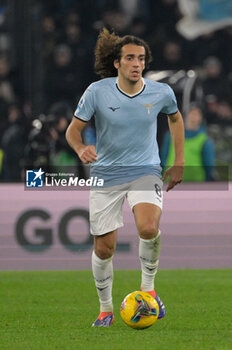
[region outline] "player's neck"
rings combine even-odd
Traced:
[[[142,78],[136,82],[132,82],[128,80],[123,79],[122,77],[118,76],[117,80],[117,84],[120,89],[124,92],[129,95],[133,95],[139,93],[142,89],[144,85],[144,82]]]

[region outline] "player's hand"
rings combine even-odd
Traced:
[[[178,184],[181,183],[181,182],[183,178],[184,166],[173,166],[169,168],[168,168],[165,173],[162,179],[164,182],[169,176],[169,182],[168,186],[166,190],[167,192],[173,188]]]
[[[89,145],[91,146],[84,146],[78,154],[79,157],[81,161],[85,164],[93,163],[94,162],[98,160],[97,157],[96,151],[95,150],[95,146],[93,145]]]

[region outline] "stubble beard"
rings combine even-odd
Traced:
[[[127,80],[129,84],[134,85],[136,85],[140,80],[141,82],[142,77],[140,74],[139,77],[134,80],[129,77],[125,80]]]

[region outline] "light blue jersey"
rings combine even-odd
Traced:
[[[157,117],[159,112],[167,114],[174,114],[178,111],[176,99],[173,90],[166,84],[160,83],[145,79],[143,89],[137,94],[132,96],[125,93],[118,87],[117,78],[113,77],[100,80],[91,84],[87,89],[80,100],[74,116],[83,121],[89,121],[94,114],[95,118],[96,134],[97,139],[96,144],[96,152],[99,160],[91,165],[91,176],[96,176],[103,178],[106,186],[114,185],[132,181],[141,176],[148,175],[156,175],[161,177],[161,170],[158,146],[156,137],[157,131]]]

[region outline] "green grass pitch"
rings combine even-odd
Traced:
[[[167,314],[165,318],[156,322],[152,327],[144,330],[135,330],[126,326],[121,319],[119,312],[121,302],[126,294],[139,288],[140,278],[140,271],[115,271],[113,293],[115,309],[115,323],[109,328],[91,328],[92,323],[98,315],[98,300],[93,281],[91,271],[45,272],[0,272],[0,350],[69,350],[96,349],[136,350],[165,349],[188,350],[226,350],[232,349],[232,307],[231,298],[232,284],[232,270],[176,270],[174,271],[159,271],[156,278],[156,288],[166,306]]]

